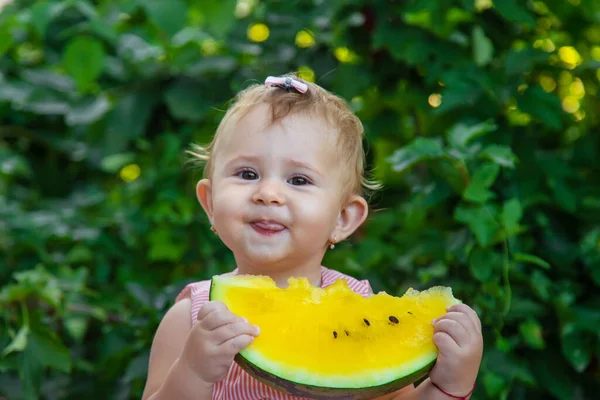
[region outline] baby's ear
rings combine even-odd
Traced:
[[[340,241],[345,239],[351,235],[364,222],[368,215],[368,205],[366,201],[362,196],[356,195],[351,195],[341,210],[338,219],[336,227],[334,231],[335,238],[331,238],[336,241]]]
[[[196,188],[196,192],[197,198],[204,210],[211,224],[213,224],[213,214],[212,191],[212,183],[210,179],[201,179],[197,184]]]

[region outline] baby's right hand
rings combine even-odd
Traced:
[[[259,333],[259,327],[250,324],[243,318],[235,315],[228,309],[224,303],[217,301],[211,301],[204,304],[200,309],[197,317],[198,321],[191,330],[186,342],[181,358],[184,363],[199,377],[208,384],[213,384],[225,378],[232,364],[235,355],[250,344]]]

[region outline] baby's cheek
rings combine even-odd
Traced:
[[[334,216],[334,212],[326,201],[313,200],[302,203],[304,204],[299,209],[299,215],[306,224],[322,226],[327,225],[332,221],[332,217]]]

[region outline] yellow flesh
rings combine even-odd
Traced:
[[[436,287],[420,293],[411,289],[402,297],[394,297],[382,292],[366,299],[349,289],[345,280],[341,279],[325,289],[315,288],[305,279],[290,279],[288,289],[278,289],[270,278],[253,276],[216,277],[211,298],[225,302],[234,314],[246,317],[250,323],[259,325],[261,332],[254,342],[242,354],[260,367],[286,379],[308,384],[344,387],[361,387],[378,385],[408,375],[433,361],[438,353],[432,341],[433,331],[432,320],[443,315],[449,305],[458,303],[449,288]],[[398,323],[391,323],[389,316],[397,318]]]

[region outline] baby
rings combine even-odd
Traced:
[[[302,81],[292,73],[281,77],[268,77],[264,85],[254,85],[240,92],[220,123],[213,140],[207,147],[194,146],[191,154],[205,163],[205,176],[196,186],[197,197],[211,224],[213,230],[233,253],[237,267],[231,274],[269,275],[279,287],[286,287],[288,277],[306,277],[315,286],[326,287],[339,278],[346,279],[353,290],[366,297],[373,293],[369,284],[321,265],[325,252],[350,236],[367,218],[369,208],[364,194],[379,187],[365,177],[365,159],[362,146],[363,126],[344,101],[315,84]],[[236,354],[250,344],[260,331],[243,318],[230,312],[222,302],[208,301],[210,284],[209,280],[188,285],[162,320],[154,338],[143,399],[195,399],[261,400],[300,399],[277,391],[252,378],[233,361]],[[439,351],[438,359],[428,378],[417,387],[410,386],[380,398],[400,400],[417,399],[468,399],[473,391],[482,355],[483,344],[480,321],[476,313],[464,303],[449,308],[447,313],[433,322],[434,332],[433,340]]]

